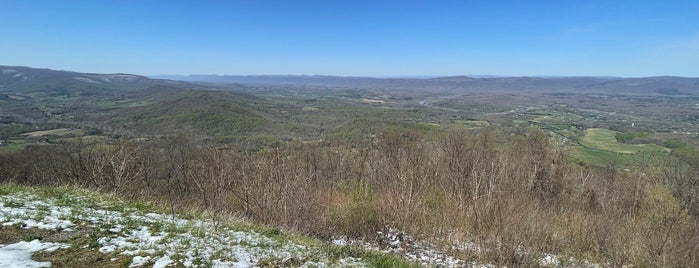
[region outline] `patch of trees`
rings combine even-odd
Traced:
[[[647,138],[648,138],[648,134],[639,132],[629,132],[631,133],[623,132],[617,132],[615,136],[616,140],[621,143],[643,143],[642,141]]]

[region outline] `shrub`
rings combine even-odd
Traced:
[[[381,227],[379,213],[376,203],[376,198],[369,184],[363,179],[348,182],[341,188],[345,188],[343,195],[350,197],[345,202],[334,204],[331,210],[331,216],[334,221],[334,225],[338,234],[345,235],[352,237],[360,237],[375,234],[377,230]]]
[[[655,185],[646,189],[642,200],[638,218],[638,227],[642,236],[640,236],[642,248],[640,262],[666,267],[671,266],[685,266],[680,265],[685,256],[682,251],[681,245],[683,237],[691,233],[688,223],[691,219],[686,210],[682,208],[677,200],[666,186],[662,185]]]

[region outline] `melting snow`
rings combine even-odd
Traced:
[[[413,237],[400,230],[393,228],[388,228],[388,232],[378,232],[379,240],[379,244],[384,246],[377,246],[373,243],[358,240],[336,239],[332,242],[337,245],[357,245],[368,248],[387,253],[393,253],[401,255],[408,259],[428,266],[449,267],[460,267],[468,265],[464,261],[449,255],[442,251],[438,250],[428,242],[414,239]],[[473,266],[476,264],[471,264],[468,266]]]
[[[29,242],[24,241],[8,245],[0,245],[0,267],[24,267],[28,268],[35,267],[51,267],[51,262],[38,262],[31,259],[31,255],[35,252],[42,251],[55,251],[56,249],[69,247],[68,245],[56,243],[43,243],[38,240],[34,240]]]
[[[165,267],[173,262],[171,258],[168,256],[166,255],[157,260],[153,266],[153,268],[165,268]]]
[[[134,256],[132,260],[132,262],[129,267],[136,267],[144,265],[150,261],[152,257],[148,256]]]
[[[63,196],[61,200],[41,198],[35,195],[20,192],[0,196],[0,223],[4,226],[14,226],[24,228],[37,228],[68,232],[85,227],[97,229],[103,236],[95,240],[101,253],[133,256],[130,267],[152,266],[163,267],[180,264],[187,267],[252,267],[261,262],[275,266],[287,266],[291,263],[304,267],[368,267],[361,258],[346,257],[331,264],[319,260],[318,251],[290,241],[281,241],[253,231],[240,231],[218,225],[208,220],[190,220],[159,213],[147,213],[131,208],[122,208],[117,211],[108,209],[109,205],[92,205],[85,198],[78,196]],[[468,263],[447,254],[425,241],[420,241],[397,229],[389,228],[386,233],[379,233],[380,246],[362,241],[339,238],[332,241],[336,246],[357,245],[374,250],[398,254],[424,265],[443,267],[480,266],[475,263]],[[45,243],[36,240],[0,246],[0,267],[48,267],[51,263],[31,261],[31,254],[38,251],[51,251],[70,246],[66,244]],[[546,254],[540,260],[540,266],[558,266],[561,262],[558,256]],[[474,243],[454,249],[477,251],[481,249]],[[583,261],[586,266],[596,266],[591,263]]]
[[[97,208],[85,199],[78,196],[65,196],[59,201],[48,198],[43,199],[35,195],[20,192],[0,196],[0,223],[5,226],[14,226],[24,228],[38,228],[69,232],[84,227],[96,229],[105,236],[96,238],[96,243],[101,253],[133,256],[130,267],[139,267],[144,266],[163,267],[173,264],[181,264],[188,267],[196,266],[229,267],[250,267],[262,262],[275,266],[284,265],[289,261],[295,263],[300,260],[303,267],[329,267],[324,261],[312,262],[318,258],[318,252],[302,244],[274,239],[253,231],[239,231],[225,227],[218,227],[213,221],[184,219],[163,214],[142,212],[132,208],[122,208],[118,211]],[[35,266],[26,266],[31,260],[31,253],[41,250],[53,250],[68,245],[45,243],[34,241],[9,245],[2,248],[0,267],[43,267],[51,264],[34,262]],[[338,261],[331,266],[347,266],[358,267],[365,266],[358,258],[345,258]],[[28,248],[24,251],[6,252],[18,248]],[[57,205],[67,203],[72,205]]]
[[[541,266],[549,267],[553,267],[558,266],[559,262],[557,257],[553,255],[549,254],[545,254],[541,260],[540,263]]]
[[[180,264],[187,267],[247,267],[256,266],[261,262],[275,266],[287,266],[291,263],[304,267],[368,267],[361,258],[346,257],[331,264],[319,260],[318,251],[290,241],[281,241],[253,231],[240,231],[218,225],[208,220],[190,220],[159,213],[147,213],[131,208],[122,208],[117,211],[108,209],[109,205],[92,205],[85,198],[78,196],[63,196],[61,200],[41,198],[35,195],[19,192],[0,196],[0,223],[4,226],[14,226],[22,228],[37,228],[68,232],[85,227],[97,229],[103,236],[95,240],[101,253],[133,256],[130,267],[152,266],[163,267]],[[424,265],[443,267],[480,266],[475,263],[468,263],[447,254],[425,241],[420,241],[397,229],[389,228],[386,233],[379,233],[380,245],[344,238],[334,239],[331,243],[338,246],[355,245],[378,251],[398,254]],[[45,243],[36,240],[0,246],[0,267],[49,267],[51,263],[31,261],[31,254],[38,251],[51,251],[70,246],[66,244]],[[558,266],[561,262],[558,256],[546,254],[540,260],[540,266]],[[477,251],[481,249],[474,243],[454,249]],[[589,266],[595,265],[582,261]]]

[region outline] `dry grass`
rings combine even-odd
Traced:
[[[71,134],[78,130],[73,130],[66,128],[61,128],[57,129],[43,131],[39,131],[29,132],[21,134],[24,137],[33,138],[49,136],[63,136]]]
[[[57,152],[26,152],[24,156],[33,161],[14,160],[25,166],[3,169],[3,179],[27,183],[69,183],[116,193],[133,198],[160,200],[174,209],[189,206],[198,206],[212,215],[238,214],[256,222],[278,226],[325,238],[342,235],[369,239],[386,226],[394,227],[441,245],[478,245],[454,253],[466,259],[518,267],[538,266],[543,254],[556,254],[566,263],[585,260],[608,266],[678,266],[691,267],[699,265],[699,230],[696,219],[672,193],[673,186],[662,179],[662,168],[649,166],[632,172],[619,172],[612,168],[582,168],[569,163],[565,152],[550,143],[547,135],[537,130],[508,138],[505,144],[494,143],[504,137],[489,129],[473,132],[456,128],[433,140],[414,133],[387,132],[370,141],[351,145],[330,145],[319,143],[290,143],[277,148],[252,152],[233,147],[198,147],[179,140],[167,146],[142,144],[120,144],[97,150],[89,146],[61,149]]]

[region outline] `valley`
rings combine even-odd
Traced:
[[[317,241],[361,244],[361,253],[325,255],[305,252],[297,257],[252,257],[257,265],[324,265],[366,258],[403,265],[470,266],[558,267],[565,266],[640,267],[644,265],[682,266],[692,261],[681,256],[697,255],[696,239],[699,210],[699,124],[699,79],[675,77],[625,78],[572,77],[560,78],[516,77],[488,78],[454,77],[424,78],[380,78],[313,76],[223,76],[171,77],[182,81],[123,74],[90,74],[0,65],[0,180],[7,185],[62,186],[112,194],[132,202],[153,202],[163,212],[173,214],[189,211],[215,222],[236,219],[313,237],[309,247],[324,247]],[[423,242],[445,259],[459,260],[448,264],[408,258],[410,245],[391,246],[385,236],[393,231]],[[133,264],[158,263],[164,256],[141,251],[113,256],[117,262]],[[238,257],[213,252],[223,259],[198,260],[236,262]],[[388,255],[373,255],[371,249],[387,249]],[[179,256],[185,265],[195,260]]]

